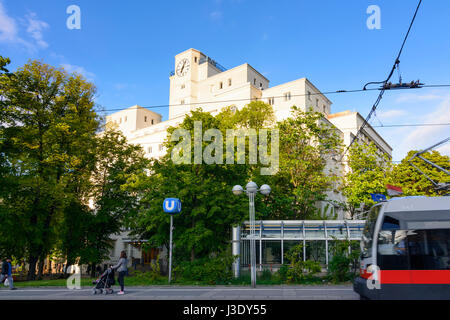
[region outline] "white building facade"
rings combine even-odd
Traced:
[[[218,113],[225,107],[233,106],[240,110],[248,103],[255,100],[262,101],[272,105],[277,122],[283,120],[290,116],[291,109],[294,105],[304,111],[312,109],[323,114],[326,121],[335,126],[347,146],[360,127],[364,119],[357,113],[346,112],[335,114],[330,113],[332,102],[324,95],[306,78],[302,78],[272,87],[269,86],[269,80],[250,65],[246,63],[227,70],[215,61],[196,49],[190,49],[175,55],[175,69],[170,74],[169,120],[162,121],[162,115],[136,105],[107,116],[107,122],[116,123],[130,143],[142,146],[148,158],[159,158],[165,154],[163,144],[167,136],[167,128],[178,125],[193,110],[199,108],[214,115]],[[393,150],[373,128],[367,126],[362,134],[369,140],[375,142],[379,149],[390,157]],[[115,239],[115,250],[111,254],[111,261],[115,261],[120,250],[125,249],[136,258],[143,256],[138,248],[133,249],[128,246],[130,242],[119,240],[128,237],[125,233]],[[330,191],[327,196],[332,200],[343,201],[343,196],[338,192]],[[346,218],[344,212],[339,212],[339,218]],[[346,169],[341,167],[340,174],[344,174]],[[337,165],[330,162],[329,166]]]

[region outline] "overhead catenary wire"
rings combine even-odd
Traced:
[[[141,107],[146,109],[165,108],[171,107],[192,106],[198,105],[199,106],[204,105],[224,103],[228,103],[246,101],[260,101],[263,99],[274,98],[286,98],[283,94],[282,96],[273,96],[262,98],[244,98],[224,100],[209,101],[205,101],[180,104],[172,104],[150,105],[138,105]],[[377,91],[383,89],[376,88],[367,89],[339,90],[334,91],[318,92],[307,94],[302,94],[290,95],[290,97],[302,97],[310,95],[312,96],[319,95],[341,94],[344,93],[355,93],[369,91]],[[438,85],[428,85],[420,86],[423,88],[439,88],[450,87],[450,84],[440,84]],[[109,109],[105,108],[104,110],[96,110],[99,112],[106,112],[128,110],[133,108],[125,108],[115,108]],[[401,90],[413,90],[419,88],[405,88]],[[97,102],[96,106],[106,107],[101,104]]]
[[[359,134],[364,128],[366,126],[372,115],[375,111],[382,99],[385,91],[385,86],[388,82],[392,76],[395,70],[400,62],[400,57],[404,48],[406,42],[409,36],[412,27],[416,18],[419,9],[422,2],[422,0],[420,0],[417,6],[413,17],[411,21],[407,32],[404,38],[401,46],[397,56],[391,69],[386,79],[382,82],[383,86],[371,110],[358,131],[344,151],[340,159],[342,159],[350,148],[354,142],[357,138]]]

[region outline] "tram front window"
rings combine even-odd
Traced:
[[[375,226],[381,207],[381,205],[377,205],[372,207],[367,218],[366,224],[365,224],[362,236],[361,247],[361,254],[362,258],[368,258],[372,256],[372,251],[373,235]]]

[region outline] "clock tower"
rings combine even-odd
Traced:
[[[175,56],[175,67],[170,76],[169,120],[187,114],[192,110],[203,107],[197,102],[204,101],[205,97],[202,100],[200,87],[201,83],[208,78],[223,71],[217,67],[213,61],[200,51],[191,48]]]
[[[202,53],[194,49],[189,49],[175,56],[175,68],[170,77],[169,119],[175,118],[187,114],[197,107],[191,104],[197,102],[197,94],[196,96],[198,79],[198,68]]]

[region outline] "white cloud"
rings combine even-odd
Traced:
[[[61,68],[62,66],[66,71],[70,73],[74,73],[74,72],[82,75],[88,80],[93,80],[94,77],[95,79],[95,74],[86,70],[85,68],[80,66],[68,64],[61,64]]]
[[[399,96],[395,101],[399,103],[404,102],[410,102],[429,101],[442,99],[442,96],[441,96],[437,94],[415,94],[410,93],[406,94],[403,94]]]
[[[49,44],[44,41],[42,31],[50,26],[45,22],[37,19],[37,15],[33,12],[25,16],[25,21],[19,18],[19,21],[26,26],[26,35],[31,39],[25,39],[19,35],[20,31],[16,19],[8,15],[2,1],[0,0],[0,42],[16,45],[24,46],[30,51],[37,51],[38,49],[47,48]]]
[[[38,46],[42,48],[47,48],[48,46],[47,42],[44,41],[42,31],[50,26],[45,22],[37,19],[35,13],[30,13],[30,14],[25,17],[28,21],[27,33],[33,38]]]
[[[392,110],[377,112],[377,117],[384,120],[396,118],[404,116],[408,114],[408,112],[404,110],[398,109],[394,109]]]
[[[6,11],[1,1],[0,2],[0,41],[16,41],[17,39],[17,26],[15,20],[7,15]]]
[[[445,155],[450,156],[450,142],[447,142],[447,143],[435,149],[443,155]]]
[[[450,136],[450,126],[442,126],[439,125],[435,126],[424,126],[415,128],[406,134],[405,138],[400,139],[398,146],[396,147],[398,152],[403,156],[410,150],[421,150],[429,147]],[[421,123],[431,124],[444,123],[450,123],[450,97],[446,97],[432,112],[421,116]],[[450,149],[446,146],[442,146],[440,150],[449,153]]]

